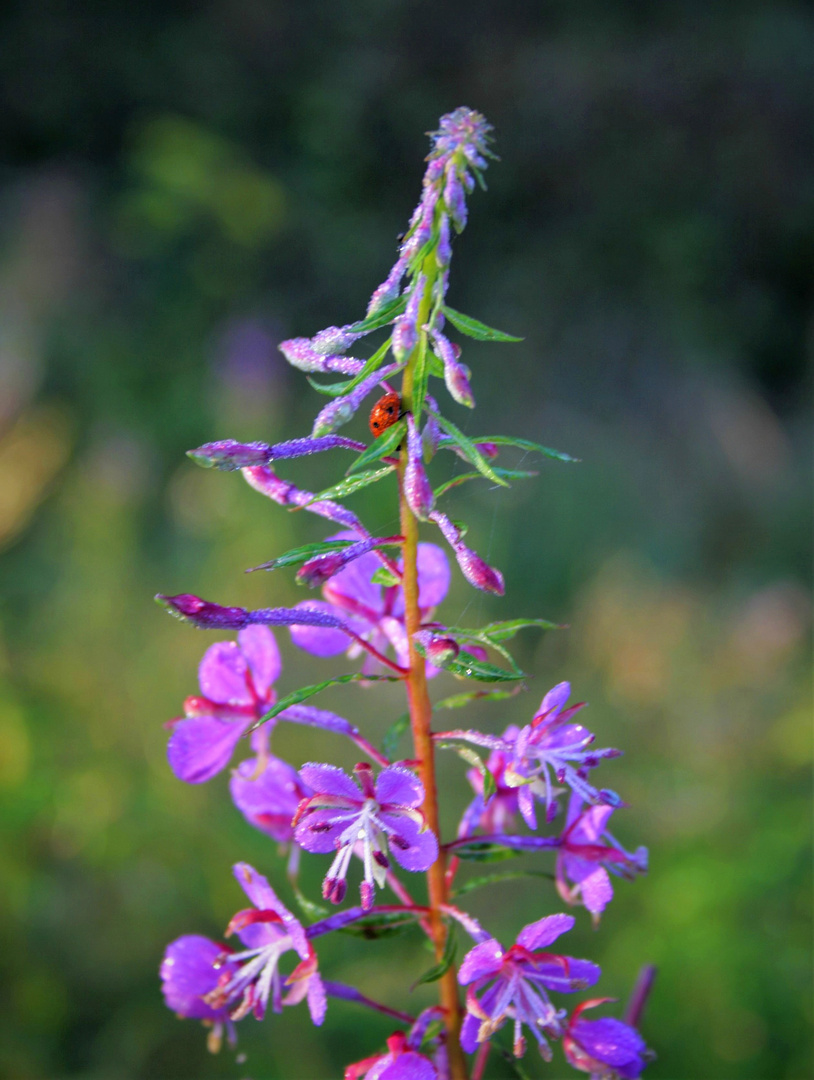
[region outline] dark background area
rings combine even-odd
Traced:
[[[152,593],[190,591],[228,603],[285,604],[301,599],[290,574],[243,577],[243,569],[327,533],[318,520],[284,514],[232,476],[199,471],[183,452],[214,437],[280,440],[305,433],[323,402],[275,351],[278,340],[360,317],[417,199],[429,129],[458,104],[480,109],[495,126],[497,162],[470,201],[470,224],[454,251],[450,304],[525,338],[519,346],[464,343],[479,410],[447,410],[469,434],[512,433],[572,452],[582,464],[543,463],[539,477],[505,492],[469,484],[450,496],[451,516],[469,521],[471,544],[506,573],[506,598],[482,598],[457,578],[441,617],[457,624],[527,615],[570,623],[569,631],[522,638],[517,658],[535,676],[528,695],[473,711],[467,721],[493,731],[528,719],[548,686],[569,677],[600,743],[626,750],[602,771],[632,805],[617,815],[619,839],[651,848],[650,876],[619,886],[596,934],[583,911],[567,947],[603,964],[601,992],[625,999],[643,962],[661,968],[643,1031],[658,1055],[650,1080],[802,1080],[811,1075],[810,324],[812,248],[811,9],[803,3],[604,3],[243,2],[6,4],[0,17],[0,990],[0,1073],[16,1080],[40,1078],[327,1077],[380,1046],[393,1024],[334,1002],[317,1036],[303,1008],[240,1025],[240,1051],[209,1057],[199,1025],[175,1020],[160,998],[156,969],[167,940],[187,931],[217,936],[242,899],[228,868],[242,858],[282,882],[283,859],[231,806],[223,776],[198,789],[176,782],[166,766],[163,721],[179,713],[207,639],[155,608]],[[337,938],[319,950],[322,969],[397,1005],[430,1003],[432,987],[406,998],[405,983],[429,964],[416,936],[373,944]],[[472,893],[470,909],[508,943],[521,925],[563,906],[544,881]],[[346,687],[321,700],[379,737],[402,709],[395,691]],[[349,665],[308,659],[281,633],[284,693]],[[281,727],[274,748],[297,764],[324,754],[350,764],[353,752]],[[313,490],[332,482],[346,465],[326,455],[284,473]],[[448,832],[467,797],[462,764],[444,761]],[[382,487],[360,493],[351,504],[375,527],[394,521]],[[528,1054],[530,1076],[565,1077],[561,1056],[547,1067]],[[305,856],[305,890],[315,897],[323,861]],[[461,688],[443,675],[432,692],[440,697]],[[459,466],[437,462],[438,482]]]

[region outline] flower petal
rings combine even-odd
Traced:
[[[562,913],[545,917],[524,927],[517,938],[517,943],[527,949],[532,950],[544,948],[551,944],[562,934],[570,930],[575,924],[574,916]]]
[[[611,1018],[603,1018],[596,1020],[579,1019],[571,1029],[570,1034],[582,1047],[592,1057],[615,1068],[633,1063],[645,1051],[645,1043],[638,1031],[621,1021]]]
[[[489,939],[473,947],[465,956],[458,971],[458,980],[461,985],[466,985],[480,979],[490,977],[497,974],[500,969],[504,955],[504,951],[497,939]]]
[[[367,1075],[367,1080],[437,1080],[438,1073],[434,1065],[423,1055],[413,1051],[408,1051],[395,1057],[389,1054],[382,1058]]]
[[[204,655],[199,666],[199,680],[202,693],[212,701],[219,704],[240,705],[251,705],[253,699],[247,682],[248,666],[245,658],[236,642],[224,641],[210,646]]]
[[[278,898],[268,881],[247,863],[236,863],[233,868],[234,875],[248,897],[259,910],[269,909],[275,911],[281,918],[286,930],[291,937],[293,946],[303,960],[309,957],[309,948],[304,929],[300,923]]]
[[[318,971],[315,970],[308,980],[307,1001],[312,1021],[316,1026],[320,1026],[324,1020],[327,1009],[327,999],[325,989]]]
[[[290,629],[291,638],[295,645],[316,656],[325,657],[337,655],[347,650],[350,640],[346,634],[339,630],[334,628],[298,625],[292,625]],[[324,601],[312,600],[306,600],[295,607],[324,612],[330,614],[338,613],[333,605]]]
[[[568,969],[567,973],[562,965],[556,962],[543,961],[535,965],[533,970],[527,970],[526,975],[532,981],[540,981],[547,989],[564,993],[578,992],[589,986],[595,985],[601,976],[601,969],[595,964],[589,961],[567,957],[568,963]]]
[[[355,816],[355,812],[341,814],[335,810],[320,810],[308,815],[297,824],[294,833],[295,840],[301,847],[310,852],[323,854],[332,852],[337,848],[339,837]]]
[[[281,674],[281,660],[279,650],[274,636],[267,626],[253,625],[242,629],[238,634],[238,643],[249,664],[255,689],[260,698],[267,698],[273,684]]]
[[[300,775],[305,784],[311,788],[315,793],[338,796],[352,800],[361,805],[363,797],[358,785],[340,768],[331,764],[305,763],[300,770]]]
[[[413,808],[420,806],[424,799],[424,790],[420,780],[416,775],[404,766],[395,765],[383,769],[377,778],[375,786],[376,796],[380,804],[386,803]]]
[[[389,842],[390,851],[398,863],[405,869],[415,872],[425,871],[438,858],[438,843],[434,833],[430,829],[421,830],[419,825],[411,818],[404,815],[392,813],[379,813],[380,820],[392,829],[402,844],[397,843],[391,838]],[[405,842],[408,847],[402,847]]]
[[[224,955],[224,947],[205,937],[198,935],[185,935],[175,940],[167,947],[160,968],[163,995],[167,1006],[179,1015],[188,1018],[207,1020],[223,1020],[224,1010],[215,1010],[202,1000],[203,995],[214,989],[221,974],[231,968],[228,962],[219,968],[214,967],[216,960]]]
[[[173,773],[180,779],[190,783],[201,783],[209,780],[227,766],[235,747],[251,718],[244,723],[237,721],[223,721],[212,715],[203,715],[180,720],[175,725],[169,740],[167,751],[168,760]]]
[[[288,842],[293,836],[291,822],[301,799],[309,793],[300,783],[298,774],[292,766],[278,758],[270,757],[261,773],[257,775],[258,759],[254,758],[242,762],[234,772],[230,780],[230,792],[234,803],[250,823],[279,842]]]
[[[565,681],[556,685],[545,695],[537,712],[537,715],[549,712],[555,709],[559,711],[566,703],[570,695],[571,691],[570,683]]]

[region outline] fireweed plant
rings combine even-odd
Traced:
[[[452,486],[481,477],[499,486],[529,474],[494,464],[504,446],[569,462],[569,455],[509,435],[469,438],[442,413],[431,379],[442,380],[455,403],[474,408],[471,375],[446,327],[479,341],[519,341],[452,309],[446,302],[453,239],[467,224],[467,199],[488,165],[491,127],[479,113],[461,107],[442,118],[428,155],[421,196],[390,272],[373,294],[363,320],[281,343],[281,352],[327,399],[308,436],[274,444],[217,441],[189,452],[201,466],[240,471],[252,487],[287,510],[308,509],[336,527],[330,538],[278,555],[262,569],[295,568],[298,583],[321,588],[321,596],[288,608],[228,608],[189,594],[157,597],[170,612],[202,629],[237,632],[237,639],[211,644],[199,665],[200,694],[186,699],[183,717],[172,722],[167,756],[174,774],[186,783],[206,782],[224,769],[247,735],[252,753],[230,775],[231,798],[250,823],[289,850],[287,872],[303,922],[287,908],[261,872],[238,862],[233,871],[249,902],[225,928],[229,944],[190,934],[169,944],[160,970],[166,1004],[180,1016],[203,1021],[211,1050],[236,1039],[235,1023],[305,1001],[314,1024],[321,1025],[331,996],[377,1010],[399,1022],[398,1030],[369,1057],[346,1066],[346,1080],[460,1080],[482,1077],[491,1045],[511,1062],[524,1057],[529,1039],[547,1061],[558,1041],[569,1064],[595,1078],[638,1078],[649,1054],[636,1027],[653,977],[646,968],[624,1021],[587,1013],[612,999],[592,996],[568,1010],[568,998],[599,983],[599,966],[560,952],[555,943],[576,924],[573,914],[542,912],[507,944],[496,939],[459,905],[459,897],[474,888],[521,875],[496,872],[455,885],[460,860],[490,861],[546,848],[552,854],[554,884],[562,904],[584,906],[596,923],[613,894],[611,876],[630,878],[646,869],[647,850],[626,851],[609,830],[610,817],[625,803],[594,779],[597,767],[620,751],[594,747],[594,735],[575,718],[583,705],[569,704],[570,686],[562,681],[547,693],[527,724],[492,735],[469,729],[433,730],[433,711],[512,696],[524,678],[506,645],[522,628],[554,626],[541,618],[493,622],[477,630],[446,625],[435,617],[449,587],[450,563],[444,547],[419,540],[419,522],[437,528],[469,585],[502,596],[504,578],[464,542],[466,527],[443,512],[443,496]],[[439,983],[439,1003],[416,1016],[325,977],[319,966],[318,939],[328,933],[362,931],[367,938],[413,924],[428,936],[436,961],[419,981]],[[330,685],[385,679],[403,683],[409,708],[377,749],[351,721],[306,702]],[[272,728],[282,720],[345,736],[364,755],[351,776],[330,763],[310,762],[298,770],[272,753]],[[355,670],[277,698],[281,661],[271,627],[288,627],[295,645],[319,658],[346,654]],[[473,794],[453,839],[440,836],[435,753],[455,749],[468,765]],[[400,533],[375,537],[341,500],[391,474],[398,480]],[[295,487],[276,473],[283,460],[335,449],[357,454],[342,480],[317,494]],[[341,906],[351,880],[361,877],[359,903],[334,912],[305,898],[296,885],[301,851],[324,862],[323,899]],[[372,408],[370,445],[335,433],[373,393],[384,393]],[[482,686],[431,705],[427,681],[443,670]],[[471,469],[434,489],[425,468],[442,451],[457,454]],[[366,360],[348,354],[365,337],[385,327],[388,336]],[[428,902],[413,900],[409,877],[426,873]],[[409,759],[398,759],[399,738],[409,725],[414,743]],[[456,966],[455,937],[464,934],[472,943]],[[339,375],[334,383],[309,377]]]

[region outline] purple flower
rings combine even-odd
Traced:
[[[234,771],[230,780],[230,792],[234,803],[250,823],[280,843],[286,843],[293,839],[294,832],[292,822],[299,803],[311,794],[311,790],[303,785],[296,770],[286,762],[272,755],[265,755],[243,761]]]
[[[646,1045],[638,1031],[624,1022],[611,1018],[592,1020],[583,1019],[581,1014],[584,1010],[595,1007],[612,999],[601,998],[585,1001],[576,1007],[568,1021],[563,1038],[563,1050],[568,1061],[573,1067],[591,1075],[592,1080],[614,1080],[619,1077],[628,1080],[637,1080],[646,1065]]]
[[[518,810],[518,787],[509,785],[506,780],[506,771],[512,756],[501,750],[492,750],[486,762],[486,767],[493,777],[496,790],[488,801],[483,800],[483,774],[477,769],[472,769],[467,772],[467,778],[475,791],[476,796],[464,811],[457,833],[459,838],[470,836],[478,827],[489,833],[497,834],[512,831]],[[504,736],[507,740],[518,733],[516,726],[509,726]]]
[[[392,646],[399,664],[406,665],[409,661],[408,643],[404,622],[403,588],[399,585],[382,587],[371,580],[381,564],[377,556],[370,553],[361,556],[327,581],[323,588],[324,601],[305,601],[294,610],[334,618],[334,624],[346,625],[381,653]],[[419,605],[423,619],[429,618],[433,610],[445,597],[449,584],[449,566],[444,552],[436,545],[420,542],[418,550]],[[348,649],[348,636],[328,625],[292,625],[291,636],[295,644],[314,655],[328,657],[347,651],[352,658],[359,655],[360,647],[356,642]],[[363,670],[371,674],[375,669],[375,661],[367,657]],[[329,539],[354,539],[353,534],[341,532]]]
[[[167,947],[160,968],[160,975],[165,1004],[181,1018],[198,1019],[211,1029],[207,1039],[208,1048],[213,1053],[220,1049],[224,1027],[231,1045],[235,1044],[235,1031],[227,1007],[208,1004],[204,997],[214,990],[222,974],[233,974],[236,970],[228,955],[229,951],[226,947],[200,935],[185,935],[175,940]]]
[[[635,874],[647,872],[648,849],[640,847],[632,854],[625,851],[607,830],[606,825],[615,809],[610,805],[594,805],[583,808],[583,799],[575,792],[570,798],[565,827],[558,848],[556,868],[556,884],[561,897],[569,904],[582,903],[593,916],[595,923],[614,894],[608,872],[631,879]],[[570,888],[567,879],[575,883]]]
[[[426,474],[422,459],[422,441],[412,414],[407,415],[407,462],[404,475],[404,493],[408,504],[414,515],[421,520],[426,520],[434,505],[434,494]]]
[[[514,1055],[520,1058],[525,1052],[525,1039],[522,1033],[522,1025],[528,1026],[537,1041],[542,1056],[549,1061],[552,1053],[542,1032],[556,1038],[561,1034],[564,1012],[556,1010],[548,996],[548,991],[571,992],[596,984],[601,970],[591,962],[541,951],[574,926],[574,918],[564,913],[543,918],[523,928],[515,944],[505,951],[495,938],[479,943],[465,956],[458,973],[459,984],[467,987],[467,1013],[461,1032],[461,1044],[467,1052],[474,1052],[479,1044],[487,1040],[510,1018],[514,1021]]]
[[[402,1032],[397,1032],[387,1039],[388,1053],[375,1055],[347,1067],[344,1074],[344,1080],[360,1080],[364,1077],[368,1080],[438,1080],[438,1072],[433,1063],[427,1057],[413,1049],[410,1039]]]
[[[582,726],[571,722],[571,718],[584,706],[584,702],[565,708],[570,692],[570,684],[563,681],[545,695],[533,720],[521,729],[510,726],[501,738],[472,731],[459,731],[447,734],[490,749],[504,755],[502,781],[505,786],[517,788],[518,809],[531,829],[536,829],[535,798],[545,803],[547,820],[552,821],[557,812],[556,791],[552,783],[552,776],[559,783],[564,783],[587,800],[616,807],[622,805],[619,795],[608,789],[596,789],[586,778],[589,769],[597,765],[601,760],[618,756],[620,752],[611,748],[593,749],[594,735]]]
[[[317,967],[317,958],[301,924],[281,902],[265,878],[246,863],[237,863],[234,868],[234,875],[255,907],[236,913],[227,928],[227,936],[236,932],[246,949],[229,955],[229,968],[220,975],[216,987],[205,995],[205,1002],[215,1009],[227,1009],[231,1018],[237,1021],[252,1011],[258,1020],[263,1018],[270,999],[274,1012],[281,1012],[282,1006],[296,1004],[307,998],[312,1020],[317,1026],[323,1022],[326,1009],[326,995]],[[290,950],[296,951],[301,961],[286,979],[279,972],[279,960]],[[284,998],[283,987],[291,987]]]
[[[263,626],[249,626],[239,632],[237,642],[220,642],[207,649],[199,667],[200,697],[188,697],[184,703],[185,717],[174,721],[168,747],[168,762],[178,778],[190,783],[199,783],[209,780],[227,765],[238,741],[247,729],[274,704],[276,697],[272,685],[280,674],[281,662],[276,642],[270,630]],[[255,749],[261,748],[255,736]]]
[[[503,577],[500,571],[489,566],[477,554],[461,542],[461,531],[446,515],[439,511],[432,511],[427,517],[436,523],[452,548],[461,571],[468,582],[476,588],[503,596],[505,589]]]
[[[384,768],[374,781],[370,764],[360,763],[355,768],[358,784],[336,766],[308,763],[300,771],[301,780],[315,792],[300,804],[295,821],[295,839],[305,850],[318,853],[337,852],[323,882],[323,896],[338,904],[345,897],[347,872],[353,852],[357,850],[364,866],[364,875],[360,890],[363,909],[370,910],[376,885],[383,888],[390,863],[387,855],[388,845],[396,861],[408,871],[425,871],[439,855],[436,837],[426,827],[420,807],[424,799],[424,789],[417,777],[403,766],[395,765]]]

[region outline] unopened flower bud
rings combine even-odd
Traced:
[[[422,441],[413,416],[408,413],[407,420],[408,429],[407,440],[407,462],[404,475],[404,493],[408,504],[414,515],[421,520],[426,520],[434,505],[434,494],[426,474],[422,459]]]

